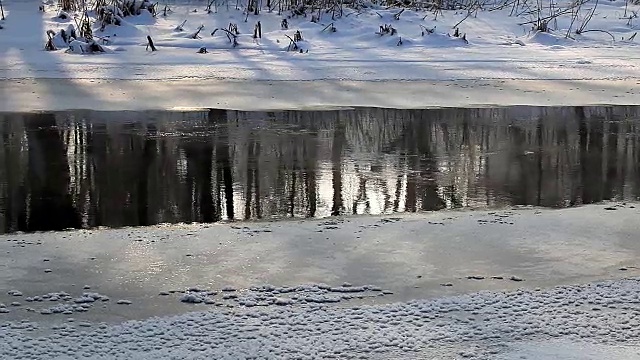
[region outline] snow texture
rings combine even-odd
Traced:
[[[74,24],[73,16],[60,20],[54,6],[47,6],[45,14],[37,11],[37,1],[6,1],[5,10],[7,17],[0,35],[0,78],[19,82],[2,82],[1,111],[81,108],[108,109],[199,107],[220,107],[238,109],[275,109],[326,106],[368,106],[407,107],[530,104],[637,104],[639,96],[635,86],[640,68],[636,43],[631,39],[638,25],[621,18],[627,3],[621,0],[601,2],[589,26],[612,34],[615,41],[605,32],[593,31],[565,38],[571,20],[569,15],[560,17],[550,33],[533,32],[526,16],[509,16],[511,8],[479,12],[459,25],[469,43],[453,36],[452,27],[466,17],[466,11],[445,11],[436,18],[432,14],[408,9],[396,20],[397,9],[371,8],[332,21],[328,15],[315,24],[308,17],[292,16],[289,29],[282,29],[280,23],[285,14],[264,11],[261,15],[246,17],[242,10],[221,6],[213,13],[207,14],[202,5],[174,5],[170,14],[153,18],[149,13],[125,18],[122,24],[93,29],[94,34],[108,51],[100,54],[69,54],[60,33]],[[233,47],[221,30],[211,35],[214,29],[227,27],[230,22],[239,26],[238,46]],[[297,30],[302,32],[304,53],[286,51],[290,37]],[[62,50],[43,52],[47,29],[55,31],[54,41]],[[399,32],[394,35],[378,35],[379,26],[390,23]],[[153,38],[159,50],[152,53],[145,50],[147,34]],[[259,20],[263,29],[263,38],[253,39],[253,28]],[[200,25],[205,25],[198,38],[190,38]],[[74,42],[73,48],[80,53],[85,46]],[[255,94],[272,93],[255,102]],[[188,21],[181,32],[175,30],[184,20]],[[336,32],[325,30],[332,22]],[[637,5],[629,4],[629,10],[637,11]],[[198,54],[200,48],[207,48],[207,54]],[[406,81],[415,82],[403,90]]]
[[[69,315],[75,312],[87,312],[93,307],[93,303],[97,301],[105,302],[109,301],[109,297],[105,295],[97,293],[83,293],[81,296],[74,298],[67,292],[62,291],[60,292],[54,292],[41,295],[30,296],[24,297],[24,301],[32,305],[41,304],[36,308],[27,306],[24,310],[28,312],[37,312],[43,315],[60,314]],[[2,310],[6,306],[0,303],[0,313],[10,313],[8,309]],[[22,305],[19,301],[11,302],[11,306],[18,307]],[[13,290],[9,292],[13,297],[17,293],[22,294],[21,291]],[[56,303],[52,307],[51,303]]]
[[[41,326],[28,320],[0,324],[0,357],[18,359],[83,358],[101,359],[202,358],[230,359],[261,358],[413,358],[435,357],[484,359],[489,358],[512,359],[516,356],[534,359],[591,359],[607,357],[609,347],[616,347],[629,359],[638,354],[637,341],[640,331],[640,279],[631,278],[583,285],[560,286],[547,290],[520,290],[512,292],[482,292],[459,296],[375,306],[337,307],[324,304],[297,304],[272,311],[268,308],[253,307],[189,313],[184,315],[127,322],[112,326],[84,323],[56,325],[52,334],[40,336],[34,334]],[[573,351],[557,345],[570,343]],[[543,346],[531,346],[542,341]]]
[[[235,288],[227,287],[222,288],[221,300],[217,301],[213,298],[218,292],[197,288],[190,288],[180,296],[180,301],[184,303],[200,304],[201,303],[220,306],[230,304],[227,302],[246,307],[278,305],[282,306],[300,303],[337,303],[345,300],[360,299],[385,295],[375,286],[362,286],[354,287],[350,284],[345,284],[340,287],[334,287],[324,284],[307,284],[293,287],[278,287],[271,285],[254,286],[247,289],[239,290]],[[162,293],[169,295],[168,291]]]

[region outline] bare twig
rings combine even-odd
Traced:
[[[285,35],[290,41],[290,43],[287,49],[287,51],[296,50],[300,49],[299,48],[295,40],[288,35],[286,33]]]
[[[334,27],[334,23],[331,23],[325,27],[321,32],[323,32],[329,29],[331,33],[332,32],[336,32],[336,28]]]
[[[151,49],[152,52],[158,51],[157,50],[155,46],[151,37],[152,36],[147,36],[148,43],[146,49],[147,50]]]
[[[217,28],[212,31],[211,36],[214,36],[218,30],[225,32],[228,39],[233,46],[234,47],[238,46],[237,37],[237,35],[231,31],[228,30],[224,28]]]
[[[615,36],[608,31],[599,29],[591,29],[589,30],[585,30],[580,33],[581,34],[583,34],[589,32],[599,32],[608,34],[612,39],[612,41],[615,41]],[[635,33],[634,35],[628,40],[633,40],[631,39],[635,37]]]
[[[424,36],[426,31],[427,34],[433,34],[435,32],[436,26],[430,29],[421,24],[419,24],[422,30],[422,35]]]
[[[195,39],[201,38],[199,36],[200,33],[204,28],[206,26],[202,25],[197,28],[196,32],[190,35],[190,38]]]
[[[400,17],[402,13],[407,9],[404,8],[402,9],[397,13],[393,15],[394,19],[396,20],[400,20]]]
[[[580,34],[584,32],[588,24],[594,15],[595,12],[598,5],[598,0],[595,0],[594,6],[591,10],[583,20],[580,26],[576,31],[576,34]]]
[[[452,27],[452,28],[456,28],[467,19],[470,17],[473,12],[477,9],[476,6],[479,6],[477,0],[468,10],[468,11],[465,17],[453,26]]]

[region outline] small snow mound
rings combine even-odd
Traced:
[[[252,300],[242,300],[244,301],[240,301],[239,304],[244,306],[247,307],[254,307],[258,305],[257,302],[256,302]]]
[[[192,287],[187,290],[189,292],[204,292],[208,291],[206,289],[202,289],[197,287]]]
[[[350,285],[351,286],[345,287],[335,287],[330,289],[331,292],[350,293],[363,292],[367,290],[363,287],[354,287]]]
[[[61,305],[54,306],[47,309],[46,310],[50,311],[55,314],[59,314],[61,313],[63,314],[70,311],[71,315],[74,311],[74,307],[72,305],[66,304],[59,304]]]
[[[543,32],[537,31],[532,34],[528,36],[527,41],[529,43],[535,43],[540,45],[551,46],[556,46],[566,44],[573,42],[574,41],[563,36],[557,35],[552,32]]]
[[[302,301],[305,301],[309,303],[317,303],[321,304],[328,303],[337,303],[341,301],[342,299],[341,297],[337,297],[325,296],[319,295],[321,296],[309,296],[301,298]]]
[[[294,300],[286,298],[276,298],[276,300],[274,302],[275,305],[281,306],[292,305],[294,302]]]
[[[203,301],[205,305],[206,304],[211,305],[216,304],[215,300],[214,300],[210,298],[206,297]]]
[[[461,47],[470,45],[466,38],[452,36],[448,34],[434,33],[430,34],[426,34],[419,40],[413,40],[414,43],[418,43],[423,45],[427,45],[431,47]],[[405,42],[404,37],[401,41]]]
[[[82,294],[83,299],[84,298],[90,298],[96,301],[98,300],[105,301],[109,301],[109,299],[107,296],[97,293],[90,292],[86,292]]]
[[[7,292],[8,295],[18,297],[23,295],[22,292],[21,292],[17,290],[11,290]]]
[[[101,45],[94,41],[85,42],[78,40],[74,40],[69,43],[68,49],[65,51],[70,54],[91,54],[110,53],[113,51],[105,46]]]
[[[194,294],[183,294],[185,295],[181,296],[180,301],[186,303],[201,303],[202,301],[200,297],[198,295]]]
[[[80,297],[73,300],[76,304],[92,303],[95,302],[95,299],[91,297],[87,297],[83,296],[84,297]]]
[[[116,301],[116,304],[121,305],[131,305],[132,303],[132,301],[123,299]]]

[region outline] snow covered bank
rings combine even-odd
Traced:
[[[126,18],[122,25],[94,26],[94,35],[104,41],[111,50],[101,55],[81,55],[65,53],[64,49],[48,52],[43,51],[47,30],[59,31],[74,24],[73,18],[59,19],[55,7],[46,7],[47,12],[39,13],[35,2],[5,2],[6,21],[0,35],[0,89],[0,111],[47,110],[90,108],[98,110],[163,109],[178,107],[214,108],[218,107],[244,110],[347,106],[372,106],[406,108],[441,106],[637,104],[640,98],[636,90],[640,70],[636,43],[630,39],[636,31],[635,21],[620,18],[625,11],[625,1],[601,3],[591,23],[594,29],[604,29],[614,35],[615,42],[604,32],[587,32],[571,39],[563,38],[571,17],[560,17],[553,33],[532,33],[526,17],[509,15],[510,10],[483,11],[465,19],[467,11],[445,11],[436,18],[430,13],[407,10],[396,20],[397,9],[369,9],[333,20],[328,17],[314,24],[306,17],[264,11],[258,16],[244,14],[242,10],[221,6],[212,14],[205,13],[202,5],[174,6],[168,15],[154,18],[147,14]],[[230,22],[239,27],[238,46],[233,47],[221,30],[212,35],[214,29],[227,27]],[[303,53],[287,51],[290,36],[301,30]],[[451,36],[454,25],[463,20],[459,30],[467,34],[468,45]],[[376,35],[381,24],[391,24],[398,32],[394,35]],[[145,49],[147,35],[152,36],[159,50],[151,53]],[[262,38],[254,39],[252,35],[257,21],[262,23]],[[206,26],[197,37],[189,37],[202,25]],[[288,19],[288,30],[281,27],[282,18]],[[324,30],[333,23],[336,32]],[[181,32],[176,30],[186,20]],[[197,53],[204,46],[206,54]]]

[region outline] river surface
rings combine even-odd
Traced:
[[[566,207],[608,200],[631,201],[640,199],[640,107],[513,107],[509,108],[405,110],[365,108],[321,111],[249,112],[214,110],[182,112],[105,112],[83,111],[36,113],[0,113],[0,232],[59,230],[69,228],[140,226],[165,223],[296,218],[314,218],[359,214],[385,214],[463,208],[481,209],[523,205],[547,207]]]

